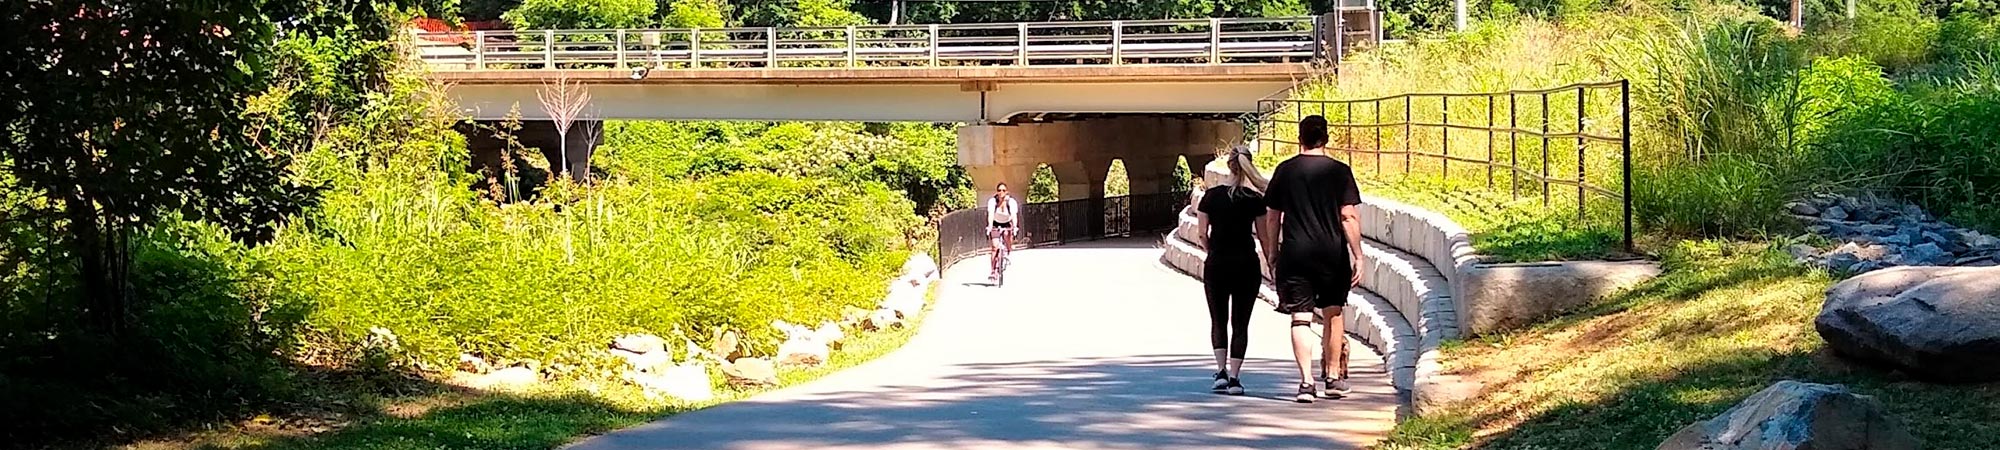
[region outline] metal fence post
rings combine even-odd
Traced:
[[[1411,137],[1412,131],[1412,96],[1406,93],[1403,97],[1405,101],[1405,113],[1403,117],[1403,123],[1404,133],[1400,136],[1403,144],[1403,154],[1405,162],[1405,175],[1409,174],[1412,169]]]
[[[544,30],[545,44],[544,48],[545,64],[545,69],[555,69],[554,51],[555,43],[554,30]]]
[[[1542,205],[1544,209],[1549,207],[1551,192],[1549,184],[1549,153],[1548,148],[1550,141],[1548,134],[1549,128],[1548,93],[1543,91],[1540,95],[1541,101],[1541,132],[1542,144],[1540,149],[1541,155],[1541,164],[1540,181],[1543,200]]]
[[[1372,127],[1374,136],[1374,145],[1371,153],[1375,168],[1376,175],[1379,176],[1382,170],[1381,166],[1381,162],[1383,151],[1381,143],[1382,133],[1382,127],[1381,112],[1380,107],[1381,101],[1379,98],[1371,102],[1374,115]]]
[[[1578,212],[1580,222],[1586,218],[1586,190],[1587,178],[1585,157],[1587,146],[1585,135],[1586,119],[1586,103],[1588,87],[1579,87],[1577,91],[1577,125],[1576,129],[1577,135],[1576,141],[1577,145],[1577,172]]]
[[[765,42],[766,46],[766,68],[774,68],[778,67],[778,52],[776,34],[776,27],[766,27],[764,31],[766,36]]]
[[[936,24],[929,24],[928,29],[929,67],[935,67],[939,65],[939,26]]]
[[[1219,18],[1209,18],[1209,52],[1208,63],[1212,65],[1221,64],[1221,53],[1220,49],[1221,41],[1221,22]]]
[[[1024,66],[1030,65],[1028,50],[1028,26],[1025,22],[1017,24],[1018,43],[1017,50],[1017,65]]]
[[[700,29],[696,28],[689,31],[690,37],[689,68],[692,69],[701,67],[700,55],[701,39]]]
[[[1621,149],[1623,188],[1622,196],[1623,210],[1623,242],[1626,252],[1631,253],[1635,251],[1633,239],[1633,201],[1632,180],[1630,104],[1630,81],[1620,79]]]
[[[1111,64],[1112,65],[1121,65],[1123,60],[1122,55],[1123,28],[1122,21],[1112,21]]]
[[[1489,94],[1485,97],[1485,101],[1488,111],[1486,126],[1488,133],[1487,145],[1488,149],[1486,161],[1486,186],[1489,191],[1494,187],[1493,165],[1495,161],[1495,132],[1494,128],[1495,122],[1495,111],[1496,107],[1494,95]]]
[[[1509,167],[1511,200],[1518,200],[1519,175],[1518,160],[1518,136],[1520,131],[1518,125],[1517,97],[1513,92],[1509,92],[1509,127],[1510,149],[1510,162]]]
[[[1440,160],[1442,168],[1442,179],[1449,183],[1449,166],[1451,161],[1450,149],[1451,145],[1450,136],[1451,126],[1449,110],[1451,95],[1444,95],[1440,97],[1441,99],[1441,124],[1442,156]],[[1447,189],[1449,189],[1449,184],[1447,184]]]
[[[1352,102],[1344,102],[1343,124],[1349,125],[1343,128],[1344,147],[1348,149],[1348,162],[1351,164],[1355,158],[1356,148],[1352,141],[1352,131],[1354,123]]]
[[[846,27],[846,67],[852,67],[856,66],[858,49],[857,50],[856,27],[851,25]]]
[[[482,70],[486,68],[485,62],[486,52],[486,31],[481,30],[474,33],[475,38],[474,49],[475,69]]]
[[[621,69],[626,68],[626,29],[618,29],[616,35],[616,66]]]

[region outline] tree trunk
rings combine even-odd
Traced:
[[[126,282],[129,257],[125,235],[114,226],[109,226],[97,213],[94,203],[78,194],[65,199],[65,209],[72,238],[71,246],[79,259],[78,273],[82,286],[86,323],[94,330],[112,338],[119,338],[129,329],[130,321],[129,309],[130,287]]]

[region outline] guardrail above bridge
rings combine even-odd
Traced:
[[[560,69],[646,66],[654,69],[717,68],[935,67],[990,66],[1285,63],[1327,58],[1328,46],[1321,44],[1327,22],[1341,20],[1332,15],[1272,18],[852,26],[845,27],[477,31],[414,33],[421,58],[440,70]]]

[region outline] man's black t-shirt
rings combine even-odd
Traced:
[[[1283,212],[1280,243],[1280,265],[1286,260],[1302,261],[1325,260],[1337,257],[1342,259],[1326,262],[1346,266],[1347,248],[1340,213],[1342,206],[1361,204],[1360,193],[1351,169],[1347,164],[1329,157],[1314,155],[1301,155],[1281,162],[1272,175],[1266,199],[1270,209]]]
[[[1207,261],[1212,265],[1241,266],[1255,271],[1260,265],[1257,258],[1252,223],[1266,213],[1266,206],[1262,195],[1251,189],[1226,186],[1213,187],[1206,191],[1197,209],[1208,216],[1209,231],[1207,249],[1209,255]]]

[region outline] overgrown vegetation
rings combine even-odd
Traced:
[[[1958,224],[1991,231],[2000,226],[1991,213],[1997,204],[1995,127],[1985,126],[2000,109],[1994,57],[2000,23],[1989,16],[1960,14],[1943,20],[1910,3],[1862,2],[1867,14],[1856,20],[1828,19],[1796,38],[1753,7],[1721,2],[1677,10],[1640,3],[1620,5],[1611,11],[1579,10],[1568,16],[1514,16],[1500,8],[1468,32],[1369,51],[1350,58],[1338,79],[1302,90],[1303,98],[1370,98],[1410,92],[1495,92],[1620,79],[1631,80],[1635,219],[1649,242],[1700,236],[1752,237],[1791,229],[1782,204],[1817,191],[1873,191],[1905,197]],[[1439,162],[1418,156],[1423,182],[1405,184],[1397,172],[1368,174],[1389,186],[1421,186],[1408,192],[1384,191],[1391,198],[1420,198],[1441,187],[1471,198],[1511,197],[1511,192],[1487,188],[1480,169],[1457,171],[1450,180],[1439,180]],[[1585,128],[1598,134],[1618,135],[1615,92],[1593,91]],[[1617,149],[1593,146],[1586,160],[1593,184],[1616,187]],[[1484,132],[1457,132],[1451,140],[1454,156],[1482,159],[1489,144],[1506,150],[1512,141],[1488,142]],[[1483,127],[1485,99],[1468,97],[1451,123]],[[1512,110],[1529,117],[1518,126],[1539,126],[1538,97],[1529,95],[1522,106],[1496,105],[1502,122]],[[1492,233],[1483,212],[1445,209],[1480,234]],[[1413,104],[1417,121],[1442,121],[1441,105],[1435,100]],[[1575,112],[1552,107],[1549,114],[1557,132],[1574,131]],[[1616,216],[1593,213],[1572,221],[1568,228],[1602,227]],[[1434,128],[1410,138],[1435,153],[1443,144]],[[1582,246],[1547,256],[1586,257],[1605,251]],[[1533,156],[1541,143],[1529,139],[1518,144],[1522,154]],[[1557,168],[1577,165],[1573,152],[1564,160],[1558,151],[1554,162]],[[1358,170],[1373,167],[1365,154],[1355,161]],[[1551,101],[1573,106],[1575,97],[1558,95]],[[1387,111],[1384,121],[1400,121],[1403,111]],[[1517,216],[1543,222],[1550,213]],[[1400,129],[1389,129],[1390,142],[1399,142]],[[1367,111],[1355,111],[1359,122],[1371,121]],[[1574,196],[1552,203],[1575,206]],[[1401,166],[1400,156],[1388,156],[1390,165]]]

